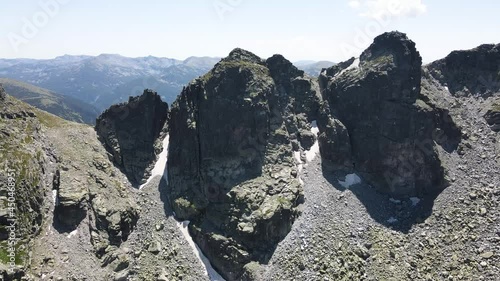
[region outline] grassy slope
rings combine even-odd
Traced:
[[[7,93],[18,99],[38,108],[58,116],[67,120],[73,121],[81,123],[93,124],[99,112],[95,107],[68,96],[59,95],[46,89],[40,88],[27,83],[11,79],[4,78],[0,78],[0,84],[2,84]]]

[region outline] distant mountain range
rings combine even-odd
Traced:
[[[171,103],[181,91],[183,86],[195,78],[205,73],[213,67],[220,59],[211,57],[191,57],[183,61],[169,58],[161,58],[152,56],[136,58],[132,58],[111,54],[104,54],[97,56],[73,56],[67,55],[45,60],[27,59],[0,59],[0,77],[11,78],[51,90],[80,100],[96,107],[101,111],[113,104],[128,100],[128,96],[135,96],[141,94],[145,88],[150,88],[158,92],[164,101]]]
[[[98,56],[76,56],[66,55],[51,59],[38,60],[34,59],[0,59],[0,77],[13,79],[25,82],[49,90],[35,91],[31,92],[51,92],[52,96],[57,95],[59,100],[64,95],[74,99],[70,101],[66,100],[63,107],[55,109],[57,103],[51,103],[52,109],[34,104],[33,105],[70,120],[88,123],[92,115],[92,123],[95,118],[94,114],[88,114],[96,110],[99,112],[114,104],[128,100],[129,96],[138,96],[147,88],[157,91],[165,102],[172,103],[185,85],[195,78],[208,72],[221,59],[216,57],[191,57],[185,60],[180,60],[150,56],[146,57],[131,58],[113,54],[103,54]],[[317,77],[322,69],[332,66],[334,62],[324,61],[299,61],[294,64],[311,76]],[[79,105],[80,111],[69,105],[75,105],[75,99],[84,102]],[[36,95],[43,96],[43,101],[47,100],[48,95]],[[26,84],[20,88],[29,88]],[[26,96],[15,96],[22,99]],[[65,111],[70,108],[71,114]]]
[[[67,120],[73,121],[81,123],[94,124],[97,117],[100,111],[95,107],[72,97],[58,94],[46,89],[41,88],[30,84],[15,80],[6,78],[0,78],[0,83],[7,92],[14,97],[33,106],[58,116]]]

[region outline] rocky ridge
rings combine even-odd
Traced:
[[[323,70],[318,82],[293,66],[279,54],[264,60],[247,51],[236,49],[210,72],[189,84],[172,106],[167,126],[157,125],[158,117],[141,110],[121,120],[119,114],[103,116],[112,125],[124,120],[131,126],[101,130],[101,143],[93,128],[68,122],[20,103],[0,90],[0,131],[4,163],[20,171],[19,213],[23,217],[19,229],[23,239],[18,252],[22,254],[15,273],[1,272],[6,280],[208,280],[193,250],[183,238],[176,220],[190,220],[189,233],[217,270],[228,280],[497,280],[500,248],[499,210],[500,180],[498,174],[499,156],[497,67],[500,63],[496,45],[487,45],[468,51],[456,51],[443,60],[423,66],[414,43],[400,32],[384,33],[361,56]],[[170,132],[166,181],[159,177],[149,179],[142,189],[134,188],[119,162],[113,162],[115,150],[104,147],[115,140],[106,136],[130,132],[142,117],[157,134],[142,147],[153,152],[148,165],[156,158],[160,140]],[[138,97],[130,100],[141,108],[163,107],[161,103]],[[477,91],[482,78],[491,76],[493,82]],[[4,244],[6,214],[2,213],[0,224]],[[148,173],[135,173],[135,178],[141,184]],[[312,159],[318,146],[321,158]],[[470,57],[485,63],[475,65]],[[123,104],[121,114],[131,105]]]

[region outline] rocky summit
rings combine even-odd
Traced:
[[[326,102],[322,114],[329,115],[320,119],[320,130],[326,133],[324,140],[320,142],[324,160],[351,171],[355,171],[373,183],[377,188],[397,196],[419,196],[438,192],[447,185],[437,146],[450,152],[456,149],[460,139],[460,132],[446,111],[430,103],[428,99],[421,96],[421,71],[422,61],[414,43],[401,33],[391,32],[375,38],[374,43],[357,58],[353,58],[346,62],[323,71],[320,77],[322,94]]]
[[[22,102],[0,88],[0,280],[111,280],[115,281],[184,280],[499,280],[500,266],[500,134],[499,45],[483,45],[471,50],[455,51],[443,59],[424,65],[415,43],[401,32],[389,32],[376,37],[371,45],[358,56],[323,69],[318,77],[310,77],[279,54],[265,59],[237,47],[208,72],[186,85],[170,108],[152,89],[104,111],[93,126],[67,121]]]
[[[241,279],[251,271],[251,262],[266,262],[279,241],[286,236],[299,212],[297,207],[304,199],[293,152],[311,148],[315,137],[310,131],[310,123],[316,117],[320,102],[319,89],[314,79],[308,78],[283,57],[278,55],[264,60],[245,50],[235,49],[210,72],[189,84],[172,106],[169,128],[170,136],[168,175],[168,195],[177,219],[190,220],[190,233],[212,263],[229,280]]]
[[[162,101],[158,94],[150,90],[145,90],[142,96],[134,97],[130,97],[129,101],[125,103],[112,106],[97,118],[95,128],[100,140],[111,154],[114,163],[121,168],[133,184],[140,184],[143,179],[147,177],[148,169],[156,158],[155,143],[163,129],[168,117],[168,105]]]

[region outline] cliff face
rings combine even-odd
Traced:
[[[142,96],[135,97],[131,97],[127,103],[120,104],[112,106],[97,118],[95,127],[101,141],[112,156],[114,163],[121,168],[133,184],[138,185],[142,183],[149,173],[148,168],[156,160],[155,143],[167,120],[168,116],[168,105],[162,101],[158,94],[150,90],[145,90]]]
[[[358,172],[381,190],[399,196],[412,196],[439,192],[446,184],[444,172],[435,143],[445,146],[447,150],[454,150],[458,144],[460,135],[451,118],[446,119],[447,112],[425,102],[420,95],[421,91],[421,58],[413,42],[402,33],[392,32],[377,37],[372,45],[362,53],[360,57],[323,71],[320,78],[324,98],[328,103],[322,113],[328,117],[321,118],[320,130],[328,135],[320,142],[324,159],[342,168]],[[437,130],[443,131],[443,135],[436,135]],[[446,122],[446,130],[439,127]]]
[[[495,45],[491,44],[486,44],[470,50],[454,51],[445,58],[434,62],[426,66],[431,76],[439,81],[442,85],[447,87],[451,94],[455,96],[479,96],[488,97],[500,91],[500,44]]]
[[[293,152],[312,145],[309,122],[316,116],[320,100],[316,83],[294,67],[291,63],[280,56],[275,56],[265,61],[251,53],[240,49],[236,49],[220,62],[207,74],[186,87],[172,107],[169,127],[170,137],[168,174],[169,182],[168,188],[170,200],[176,215],[179,219],[192,221],[190,231],[196,241],[218,269],[230,280],[239,279],[247,270],[242,267],[253,261],[265,261],[276,245],[289,231],[298,213],[297,207],[303,198],[296,165],[294,161]]]

